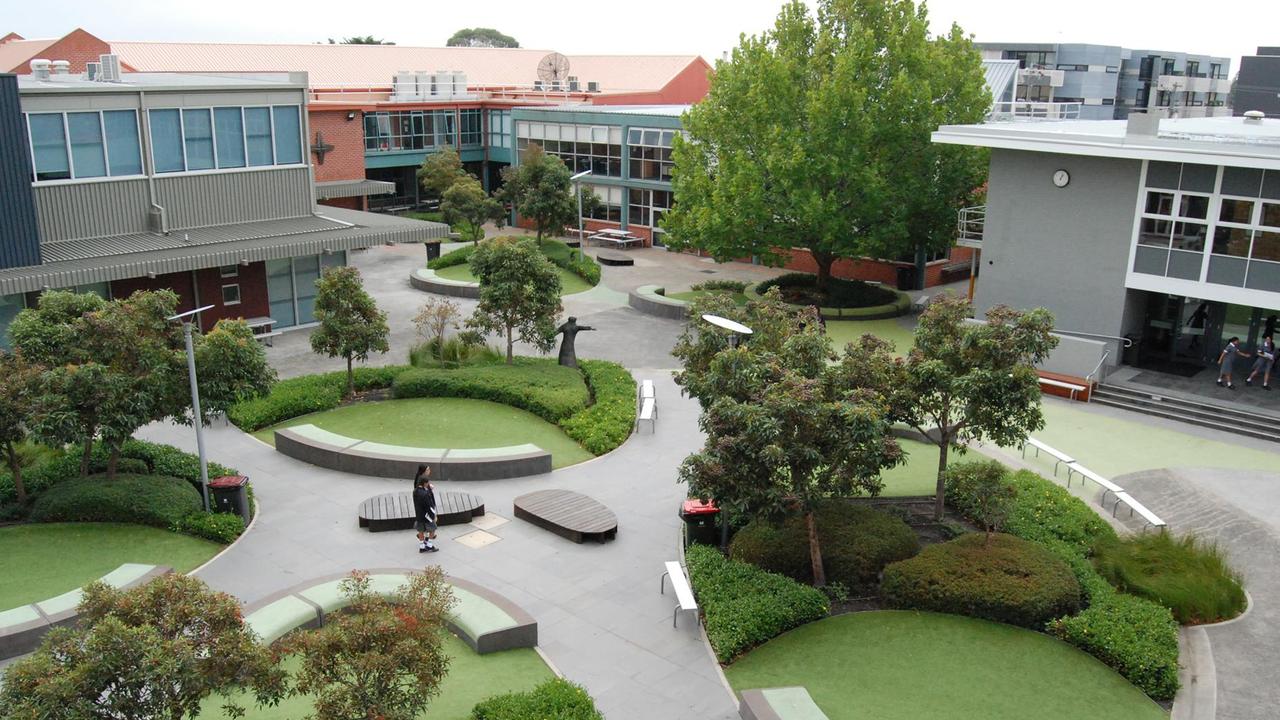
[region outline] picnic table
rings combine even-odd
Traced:
[[[273,327],[276,322],[273,318],[265,316],[244,319],[246,324],[254,334],[256,339],[266,342],[267,345],[272,345],[274,337],[281,335],[283,331],[274,331]]]
[[[589,236],[588,240],[593,240],[600,244],[608,243],[621,248],[625,249],[634,244],[642,244],[642,239],[625,230],[611,228],[598,231],[596,234]]]

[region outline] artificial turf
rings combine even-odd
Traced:
[[[428,720],[468,720],[473,707],[480,701],[497,694],[528,690],[554,675],[533,649],[517,649],[482,655],[477,654],[455,636],[449,634],[445,641],[445,649],[451,660],[448,673],[439,686],[440,692],[430,703],[426,712],[418,717]],[[311,696],[291,696],[275,707],[255,708],[251,697],[240,696],[236,699],[246,707],[246,720],[297,720],[310,716],[313,710]],[[216,696],[204,700],[201,716],[216,720],[229,717],[220,707],[222,700]],[[294,655],[285,659],[285,667],[292,671],[301,660]]]
[[[937,467],[939,450],[937,446],[917,441],[899,438],[898,442],[905,455],[905,462],[880,474],[884,485],[880,497],[932,496],[936,490]],[[951,459],[956,458],[953,452]]]
[[[274,444],[274,430],[301,424],[313,424],[325,430],[350,437],[394,445],[430,448],[487,448],[532,443],[551,453],[554,468],[566,467],[594,457],[556,426],[527,411],[488,401],[452,398],[416,398],[357,403],[318,413],[298,417],[254,433],[255,437],[269,444]]]
[[[112,523],[34,523],[0,528],[0,578],[8,579],[0,584],[0,611],[42,600],[65,593],[99,578],[125,563],[139,563],[171,566],[176,572],[187,572],[202,564],[221,550],[222,546],[212,542],[152,527]]]
[[[899,356],[905,356],[914,344],[913,329],[905,325],[897,318],[876,320],[837,320],[827,319],[825,324],[827,336],[831,339],[833,348],[839,352],[846,344],[855,342],[863,335],[868,333],[889,341],[894,344],[894,353]]]
[[[569,270],[556,266],[556,270],[560,277],[562,286],[561,295],[566,296],[590,290],[593,286],[585,280]],[[468,262],[440,269],[435,271],[438,277],[451,280],[470,282],[476,282],[477,278],[472,273]]]
[[[1084,652],[1048,636],[1016,627],[966,617],[907,611],[885,611],[843,614],[805,625],[757,648],[725,669],[734,690],[802,685],[831,720],[1016,720],[1032,717],[1042,720],[1160,720],[1168,717],[1163,710],[1118,674]]]
[[[687,291],[672,293],[667,293],[666,297],[673,299],[689,302],[711,294],[722,295],[729,294],[737,305],[745,305],[748,301],[747,296],[743,293],[729,293],[725,291],[691,290]]]

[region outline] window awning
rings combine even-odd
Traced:
[[[363,179],[356,180],[344,180],[321,182],[315,182],[315,200],[325,200],[350,197],[362,197],[376,195],[395,194],[395,184],[391,182]]]

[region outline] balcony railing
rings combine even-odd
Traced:
[[[957,224],[957,246],[981,249],[984,231],[986,205],[962,208],[958,213]]]
[[[1083,103],[1077,102],[1049,102],[1029,101],[995,102],[988,118],[988,122],[1007,122],[1049,120],[1078,120]]]

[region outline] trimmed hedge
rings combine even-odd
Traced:
[[[392,393],[395,398],[449,397],[492,401],[526,410],[552,423],[558,423],[586,408],[591,397],[580,372],[559,365],[553,360],[537,358],[517,358],[514,365],[486,365],[468,366],[455,369],[435,368],[420,368],[404,371],[392,382]]]
[[[472,244],[449,252],[429,261],[427,264],[428,269],[437,270],[468,263],[471,253],[475,251],[476,245]]]
[[[1168,532],[1159,532],[1098,544],[1094,561],[1099,573],[1119,589],[1156,602],[1170,609],[1178,623],[1193,624],[1220,622],[1239,615],[1248,604],[1240,576],[1229,564],[1223,552],[1216,544],[1201,541],[1191,534],[1176,538]]]
[[[881,591],[887,605],[894,608],[923,610],[964,615],[1040,630],[1053,619],[1079,611],[1081,590],[1071,568],[1054,554],[1036,543],[1003,534],[994,534],[988,539],[983,533],[973,533],[926,548],[914,558],[892,564],[885,568]]]
[[[243,533],[245,529],[244,521],[238,514],[228,513],[212,513],[196,512],[186,516],[173,525],[172,531],[206,539],[225,545],[231,543]]]
[[[686,567],[705,618],[707,636],[720,661],[726,664],[747,651],[789,630],[826,616],[829,611],[828,599],[822,592],[781,575],[767,572],[747,563],[726,559],[716,548],[693,544],[686,551]]]
[[[815,511],[824,568],[828,583],[839,583],[858,594],[874,593],[882,570],[890,563],[912,557],[920,550],[917,535],[903,520],[871,508],[837,500],[824,502]],[[793,515],[778,524],[756,518],[734,536],[731,546],[732,557],[810,585],[813,581],[806,523],[802,515]]]
[[[270,392],[265,395],[235,404],[228,411],[229,420],[244,431],[251,432],[303,415],[335,408],[341,404],[346,386],[346,371],[337,371],[329,373],[296,377],[276,382]],[[356,390],[361,391],[389,388],[397,376],[406,370],[408,366],[356,367],[354,374]]]
[[[587,282],[594,286],[599,284],[601,277],[601,271],[600,266],[594,259],[558,240],[546,239],[540,248],[543,254],[556,265],[577,275]]]
[[[821,307],[858,309],[892,304],[898,300],[898,294],[886,288],[861,281],[830,277],[825,293],[817,289],[817,275],[805,273],[789,273],[765,281],[756,286],[755,291],[762,295],[771,287],[778,287],[787,303],[814,305]]]
[[[629,372],[619,364],[598,360],[582,360],[579,366],[594,400],[593,404],[567,418],[560,421],[560,425],[566,434],[594,455],[602,455],[621,445],[631,434],[635,423],[636,411],[636,382]]]
[[[202,502],[199,494],[190,483],[182,479],[156,475],[119,475],[112,481],[101,475],[63,481],[45,491],[33,504],[31,519],[38,522],[121,522],[171,528],[190,514],[201,510]]]
[[[530,691],[509,693],[486,699],[475,706],[471,714],[472,720],[548,720],[552,718],[559,720],[603,720],[603,716],[586,690],[575,683],[559,678],[543,682]]]

